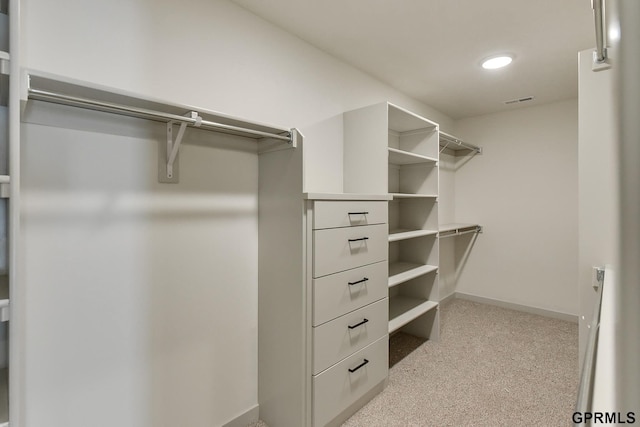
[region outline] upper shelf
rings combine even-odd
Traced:
[[[388,126],[390,130],[400,133],[424,130],[427,131],[433,131],[437,130],[438,126],[437,124],[427,119],[391,103],[388,103]]]
[[[26,71],[26,76],[23,80],[21,99],[24,104],[29,100],[37,100],[117,114],[168,123],[172,122],[185,123],[189,126],[260,140],[269,139],[284,141],[295,146],[295,138],[298,133],[293,130],[246,120],[205,109],[144,97],[124,91],[53,75],[37,71]]]
[[[453,150],[455,155],[478,154],[482,154],[482,148],[470,143],[464,141],[444,132],[440,131],[439,134],[439,143],[442,152],[444,149]]]

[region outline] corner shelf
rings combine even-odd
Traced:
[[[402,296],[395,296],[390,298],[389,303],[389,333],[394,332],[403,326],[432,310],[438,307],[438,303],[432,301]]]
[[[394,262],[389,264],[389,276],[388,285],[390,288],[418,277],[438,270],[438,266],[406,262]]]

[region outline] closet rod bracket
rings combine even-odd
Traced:
[[[179,178],[178,171],[178,154],[188,122],[182,122],[168,121],[167,124],[167,139],[165,157],[160,153],[159,164],[165,167],[159,167],[159,182],[164,183],[177,183]],[[190,124],[195,127],[201,127],[202,119],[197,112],[192,111],[183,115],[194,121]],[[179,124],[175,137],[174,136],[174,124]]]

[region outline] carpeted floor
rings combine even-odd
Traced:
[[[578,380],[578,328],[577,324],[458,299],[441,306],[441,336],[439,342],[423,342],[413,337],[398,333],[391,338],[389,382],[385,390],[349,419],[344,427],[510,426],[570,426],[576,395]],[[250,427],[267,427],[262,421]]]

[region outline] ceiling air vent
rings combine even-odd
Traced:
[[[532,96],[527,96],[529,97],[524,97],[522,98],[505,101],[504,102],[505,105],[517,104],[531,101],[535,98]]]

